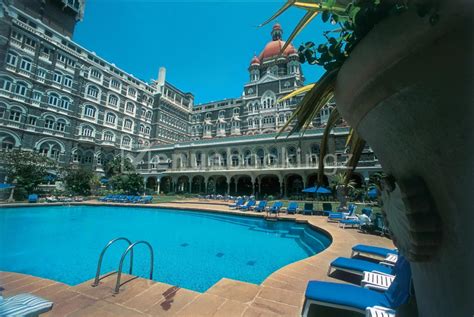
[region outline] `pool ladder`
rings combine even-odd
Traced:
[[[109,276],[113,274],[117,273],[116,286],[115,284],[114,294],[118,294],[121,285],[120,283],[122,272],[123,267],[123,263],[128,253],[130,253],[130,263],[129,274],[132,274],[133,268],[133,249],[136,245],[143,244],[147,245],[150,252],[150,281],[153,277],[154,253],[151,244],[146,241],[141,240],[133,243],[127,238],[123,237],[119,237],[109,241],[107,245],[103,248],[99,258],[95,279],[91,286],[94,287],[98,286],[101,279]],[[123,253],[120,260],[118,270],[105,275],[101,277],[100,276],[101,267],[103,258],[108,248],[113,244],[118,241],[123,241],[121,240],[128,242],[128,247]]]

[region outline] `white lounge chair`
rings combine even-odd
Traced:
[[[366,317],[396,317],[396,312],[395,310],[379,306],[376,306],[372,307],[368,307],[366,310]]]
[[[364,274],[363,278],[361,282],[361,286],[365,288],[381,291],[386,291],[390,286],[395,278],[395,276],[390,274],[388,274],[381,272],[374,271],[372,272],[364,272]]]
[[[18,316],[29,317],[38,316],[43,313],[47,312],[51,310],[53,306],[53,302],[44,299],[30,294],[19,294],[6,298],[0,297],[0,315],[5,317],[10,316]]]

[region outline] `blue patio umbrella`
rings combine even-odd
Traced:
[[[107,184],[109,181],[109,179],[105,178],[101,178],[100,181],[102,184]]]
[[[7,189],[14,188],[15,186],[11,184],[2,183],[1,185],[0,183],[0,190],[3,189]]]
[[[332,192],[328,189],[321,186],[317,187],[315,186],[307,188],[301,191],[307,193],[325,194],[331,194]]]
[[[372,189],[368,191],[367,196],[368,194],[369,198],[373,199],[377,197],[378,196],[378,192],[376,188],[372,188]]]

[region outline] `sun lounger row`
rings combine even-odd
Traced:
[[[361,286],[319,281],[310,281],[307,286],[302,315],[307,317],[313,305],[329,307],[338,309],[355,311],[366,314],[366,316],[395,316],[398,307],[406,303],[411,295],[411,271],[409,262],[395,249],[384,248],[359,244],[352,248],[352,256],[357,256],[361,254],[385,258],[379,264],[355,258],[346,258],[340,257],[331,262],[328,274],[331,274],[332,269],[344,271],[363,276]]]
[[[111,194],[98,199],[100,201],[105,202],[109,202],[130,203],[151,203],[154,197],[150,196],[144,196],[124,195],[119,195]]]
[[[272,206],[268,206],[268,202],[264,200],[257,202],[255,199],[251,198],[247,200],[244,198],[237,198],[234,203],[228,205],[230,209],[236,209],[245,211],[250,210],[261,212],[266,211],[273,214],[279,214],[283,207],[283,203],[279,201],[274,202]],[[306,215],[310,214],[311,215],[315,214],[314,206],[313,203],[305,203],[302,211],[299,207],[297,202],[290,202],[286,208],[286,214],[294,214],[301,213]],[[331,204],[328,205],[331,206]]]

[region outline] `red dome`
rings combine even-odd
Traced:
[[[272,41],[267,44],[264,49],[260,54],[259,56],[260,60],[266,59],[278,56],[280,55],[281,48],[285,45],[285,42],[281,40],[275,40],[277,41]],[[296,52],[296,51],[292,44],[289,44],[285,50],[282,54],[285,57]]]
[[[255,54],[253,58],[254,59],[252,59],[250,64],[252,65],[256,64],[260,65],[260,60]]]

